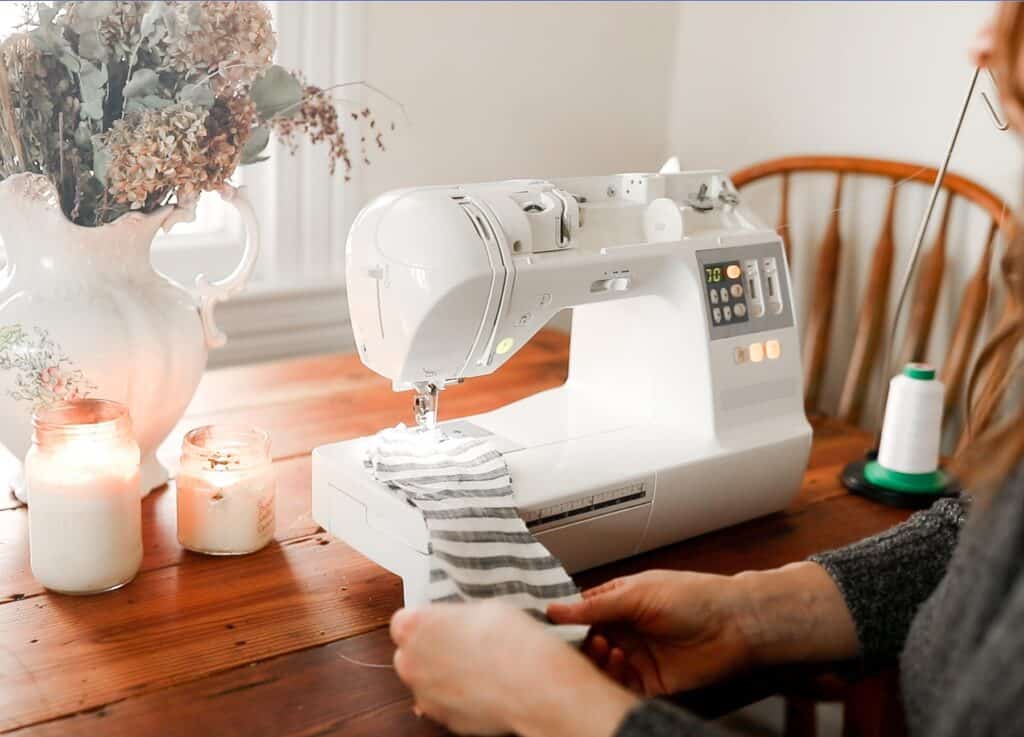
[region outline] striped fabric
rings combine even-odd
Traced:
[[[548,602],[578,600],[579,591],[557,559],[530,533],[515,508],[510,473],[502,455],[485,439],[447,437],[440,431],[417,431],[400,426],[378,433],[376,446],[369,454],[368,465],[376,479],[394,489],[422,511],[427,526],[432,559],[428,595],[432,602],[456,602],[498,598],[522,609],[544,623],[549,623],[545,613]],[[580,642],[586,635],[586,627],[549,625],[554,633],[569,641]]]

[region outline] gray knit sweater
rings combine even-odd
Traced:
[[[893,529],[840,550],[813,556],[836,581],[855,620],[863,658],[870,663],[900,658],[902,691],[909,732],[915,737],[963,737],[1024,734],[1024,478],[1020,468],[984,510],[979,507],[967,520],[967,498],[943,500]],[[619,737],[723,737],[729,733],[663,701],[651,700],[643,702],[627,716],[617,733]]]

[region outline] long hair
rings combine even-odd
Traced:
[[[965,439],[955,461],[956,472],[974,489],[994,485],[1007,476],[1024,456],[1024,406],[1007,407],[1007,399],[1012,397],[1014,379],[1020,366],[1018,356],[1024,337],[1024,231],[1014,227],[1007,235],[1007,245],[1001,261],[1001,273],[1006,289],[1008,303],[998,326],[981,351],[973,367],[967,394],[967,423]],[[1024,133],[1019,124],[1024,115],[1024,4],[1004,1],[998,9],[993,28],[993,46],[990,67],[998,83],[1002,102],[1010,120],[1016,122],[1017,133]]]

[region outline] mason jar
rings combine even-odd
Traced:
[[[214,555],[239,555],[254,552],[266,546],[274,537],[276,484],[270,453],[269,433],[256,428],[210,425],[194,429],[185,436],[182,447],[181,467],[176,479],[178,539],[183,547],[196,552]]]
[[[126,406],[102,399],[82,399],[55,403],[34,412],[32,444],[26,457],[24,470],[29,502],[29,536],[31,569],[36,579],[49,590],[67,594],[94,594],[118,588],[132,580],[140,568],[143,552],[141,522],[140,453]]]

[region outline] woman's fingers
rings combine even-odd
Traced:
[[[635,588],[628,579],[616,579],[597,588],[584,592],[582,600],[570,603],[553,603],[548,606],[547,614],[553,622],[561,624],[595,624],[625,621],[629,621],[636,610],[637,597]]]
[[[400,647],[407,641],[412,629],[414,625],[414,612],[408,609],[403,608],[396,611],[391,617],[389,630],[392,641]]]
[[[618,683],[625,685],[628,681],[627,664],[626,656],[623,650],[619,648],[612,648],[608,657],[605,672]]]
[[[584,643],[584,652],[598,668],[604,669],[610,651],[610,647],[606,638],[601,635],[593,635]]]

